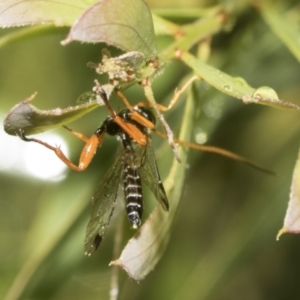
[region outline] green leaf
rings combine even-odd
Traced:
[[[6,46],[7,45],[11,43],[19,41],[23,39],[27,39],[33,36],[52,33],[54,31],[58,29],[59,28],[52,26],[54,25],[35,25],[37,26],[25,27],[21,29],[15,30],[0,37],[0,47]]]
[[[175,35],[181,32],[181,26],[178,25],[162,18],[156,15],[153,15],[154,28],[156,36],[157,35]]]
[[[47,193],[41,195],[40,200],[42,204],[36,215],[36,218],[32,220],[26,240],[22,244],[22,249],[25,255],[26,249],[30,253],[15,278],[6,296],[6,299],[20,299],[26,288],[31,282],[36,280],[35,274],[47,260],[55,248],[63,242],[67,234],[72,227],[78,220],[82,214],[88,203],[88,199],[91,187],[90,183],[85,181],[74,185],[73,181],[66,181],[61,187],[60,192],[56,189],[49,189]]]
[[[89,8],[86,1],[77,0],[71,3],[67,0],[53,1],[47,0],[33,1],[35,0],[26,1],[8,0],[0,2],[0,26],[7,27],[41,24],[53,24],[56,26],[73,26],[67,38],[62,44],[68,43],[74,40],[93,43],[104,42],[119,48],[125,51],[137,51],[143,53],[148,58],[154,58],[157,54],[157,50],[152,18],[150,10],[146,3],[142,0],[105,0],[99,1]],[[92,4],[96,1],[88,1]]]
[[[5,27],[21,26],[39,24],[53,24],[57,26],[71,26],[84,10],[95,1],[73,0],[75,1],[63,0],[52,1],[50,0],[41,0],[37,1],[33,0],[22,1],[18,0],[2,0],[0,3],[0,26]]]
[[[187,52],[182,52],[179,58],[184,61],[187,65],[195,71],[195,73],[208,83],[213,86],[217,89],[224,93],[236,98],[241,99],[245,104],[251,103],[255,103],[270,106],[277,108],[292,109],[299,110],[298,106],[292,103],[279,100],[277,94],[272,88],[268,87],[260,87],[256,89],[250,86],[243,78],[239,77],[233,77],[203,62]]]
[[[162,61],[171,59],[176,58],[176,54],[178,49],[183,51],[187,51],[193,46],[203,39],[213,35],[223,29],[224,25],[224,20],[217,14],[216,10],[214,15],[210,15],[195,22],[181,27],[180,31],[175,32],[176,29],[171,27],[170,25],[159,23],[160,26],[167,27],[167,33],[171,33],[173,30],[173,34],[177,33],[177,39],[168,47],[161,52],[159,56]]]
[[[34,98],[35,94],[34,95],[25,100],[18,104],[13,107],[6,117],[4,121],[4,129],[7,133],[11,135],[15,135],[20,129],[24,131],[25,135],[30,135],[39,133],[60,127],[65,124],[69,123],[79,118],[85,114],[93,110],[99,106],[99,104],[97,101],[93,101],[79,105],[63,109],[59,108],[54,109],[50,110],[40,110],[29,103]]]
[[[295,22],[293,22],[293,18],[285,16],[285,15],[277,4],[275,6],[273,2],[263,1],[259,8],[260,11],[265,21],[270,27],[273,31],[281,40],[288,48],[298,60],[300,63],[300,47],[299,38],[300,34],[299,25]],[[294,17],[298,18],[298,15]]]
[[[63,43],[65,44],[74,40],[93,43],[102,42],[112,45],[126,51],[137,51],[143,53],[148,58],[155,57],[157,53],[155,37],[151,13],[146,3],[142,0],[102,0],[97,3],[85,11],[72,27],[67,39]]]

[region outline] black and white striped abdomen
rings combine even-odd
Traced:
[[[126,208],[128,219],[134,229],[140,226],[143,210],[143,202],[142,189],[141,178],[138,169],[132,167],[126,163],[124,163],[124,168],[123,172],[124,180],[124,189]]]

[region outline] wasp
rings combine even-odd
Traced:
[[[119,197],[124,197],[128,220],[132,228],[137,229],[141,224],[143,209],[142,181],[148,186],[164,210],[168,212],[169,206],[168,201],[159,173],[151,140],[151,133],[150,129],[131,119],[132,113],[129,109],[125,109],[117,115],[126,123],[132,124],[136,126],[136,130],[143,134],[146,141],[145,147],[140,145],[127,133],[123,129],[112,117],[108,117],[94,134],[100,135],[104,132],[113,136],[117,136],[120,141],[122,147],[116,158],[114,163],[105,175],[96,190],[92,199],[93,206],[92,210],[91,219],[87,227],[85,243],[85,254],[90,255],[98,248],[104,236],[115,207],[117,201]],[[152,123],[155,124],[155,118],[152,112],[147,108],[136,106],[133,111],[141,115]]]
[[[51,150],[68,166],[75,171],[84,171],[90,163],[96,151],[102,144],[105,134],[117,137],[121,144],[121,148],[116,157],[115,161],[99,184],[92,198],[92,207],[91,218],[88,224],[85,239],[85,254],[89,256],[98,249],[104,237],[114,211],[117,202],[119,198],[124,198],[128,220],[132,228],[137,229],[142,223],[143,204],[142,183],[144,182],[150,189],[164,210],[168,212],[169,204],[159,173],[152,144],[150,127],[154,127],[156,122],[155,117],[150,109],[142,106],[136,106],[131,109],[126,108],[117,114],[110,109],[110,116],[106,118],[102,124],[89,139],[82,134],[66,127],[70,132],[81,139],[86,143],[81,153],[78,166],[71,162],[63,153],[59,147],[54,147],[38,139],[26,137],[22,131],[17,134],[25,141],[39,143]]]
[[[109,111],[109,115],[90,138],[65,126],[70,132],[85,142],[85,145],[81,153],[78,166],[76,165],[67,158],[59,147],[54,147],[38,139],[26,137],[21,129],[17,134],[25,141],[30,141],[38,143],[53,151],[67,166],[76,171],[82,172],[87,168],[96,152],[97,148],[102,145],[105,134],[117,137],[121,144],[121,148],[112,166],[105,175],[103,179],[98,186],[92,198],[92,209],[91,218],[87,227],[85,242],[85,254],[89,256],[99,247],[104,237],[115,208],[118,198],[124,198],[128,218],[129,222],[134,229],[138,228],[141,224],[143,208],[142,181],[148,186],[157,200],[166,212],[169,208],[169,204],[159,173],[152,144],[151,135],[151,131],[155,131],[161,137],[167,139],[166,135],[155,129],[156,120],[151,110],[146,107],[142,104],[132,107],[124,96],[119,91],[118,95],[128,107],[117,114],[109,104],[107,95],[100,85],[96,85],[96,92],[102,99]],[[199,150],[217,153],[247,164],[257,169],[270,174],[274,174],[273,172],[265,169],[238,155],[226,150],[211,146],[199,145],[174,139],[175,142],[183,146]],[[177,99],[166,109],[168,110],[175,103]]]

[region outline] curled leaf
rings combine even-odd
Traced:
[[[167,244],[169,239],[168,213],[162,210],[161,206],[157,206],[138,232],[133,238],[131,238],[122,252],[121,256],[116,260],[110,263],[110,265],[115,265],[121,267],[128,273],[129,277],[137,281],[144,279],[147,274],[154,269],[155,266],[160,259]]]
[[[294,170],[292,182],[288,207],[285,215],[283,228],[278,232],[277,237],[277,241],[283,233],[300,233],[300,152],[299,152],[297,161]]]
[[[157,53],[155,37],[151,13],[146,3],[142,0],[101,0],[86,10],[79,18],[72,27],[68,36],[62,43],[65,44],[75,40],[94,43],[99,42],[104,42],[119,48],[125,51],[137,51],[143,53],[148,58],[155,57]]]
[[[60,127],[65,124],[69,123],[79,118],[85,114],[91,111],[99,106],[99,103],[96,101],[92,101],[79,105],[63,109],[57,108],[50,110],[41,110],[30,104],[30,102],[36,94],[35,94],[30,97],[19,103],[12,108],[6,117],[4,121],[4,129],[9,135],[14,135],[21,129],[23,130],[25,135],[30,135],[40,133],[52,129]]]

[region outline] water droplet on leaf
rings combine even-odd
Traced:
[[[235,77],[233,81],[235,85],[240,86],[247,86],[247,84],[245,80],[241,77]]]
[[[222,86],[223,89],[227,91],[231,91],[232,90],[232,86],[231,86],[227,84],[226,84]]]
[[[260,99],[268,99],[279,100],[277,93],[272,88],[265,86],[257,88],[253,94],[253,97],[259,100]]]

